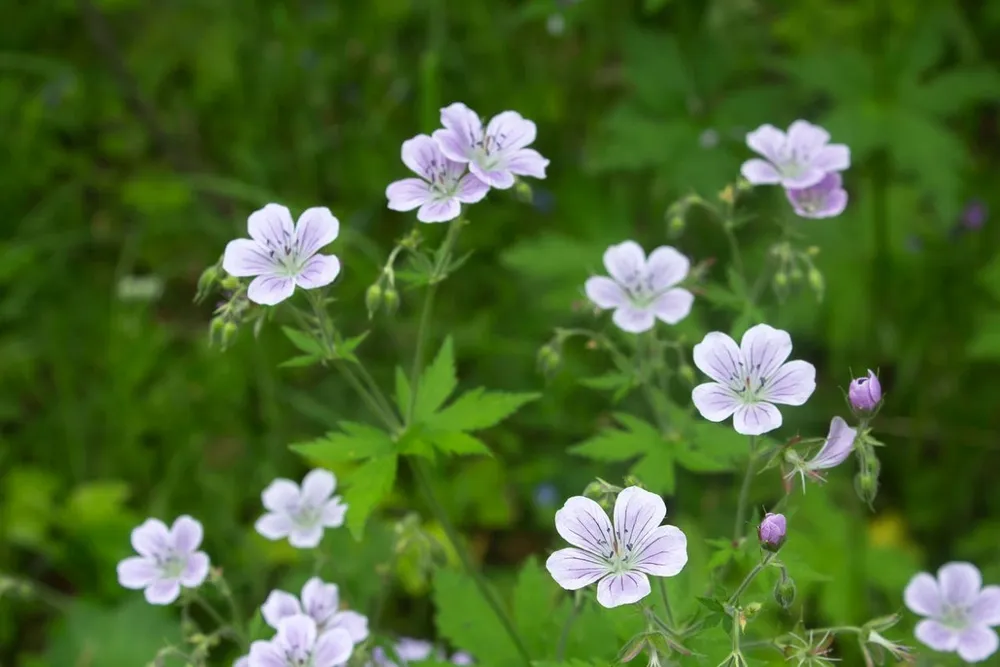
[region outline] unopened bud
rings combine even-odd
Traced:
[[[742,192],[749,191],[753,187],[751,183],[746,179],[741,177],[736,182],[736,191]]]
[[[729,204],[733,204],[735,200],[735,196],[734,189],[732,185],[728,185],[719,193],[718,198],[723,202]]]
[[[668,221],[668,234],[672,237],[680,236],[684,231],[686,224],[684,218],[678,215],[673,215]]]
[[[399,295],[396,289],[390,286],[383,292],[383,301],[386,313],[390,315],[394,315],[398,309],[400,301]]]
[[[220,276],[220,271],[218,265],[213,265],[204,270],[198,280],[195,299],[196,303],[204,300],[207,296],[213,292]]]
[[[225,290],[234,290],[240,286],[240,282],[238,278],[230,275],[226,275],[220,282],[221,287]]]
[[[793,579],[788,576],[786,571],[782,570],[781,576],[775,585],[773,593],[775,601],[784,609],[789,609],[793,603],[796,595],[796,586]]]
[[[537,356],[537,363],[540,372],[547,377],[551,377],[559,368],[561,364],[561,357],[556,347],[550,344],[545,344],[539,350]]]
[[[774,282],[775,286],[779,288],[783,288],[787,286],[789,281],[788,275],[783,271],[778,270],[774,277]]]
[[[383,296],[383,291],[381,287],[378,283],[374,283],[367,288],[365,295],[365,302],[368,313],[369,319],[371,319],[382,304]]]
[[[879,379],[874,372],[868,369],[868,376],[854,379],[849,386],[848,396],[851,407],[858,412],[867,413],[874,411],[879,405],[882,399],[882,391]]]
[[[806,250],[806,254],[811,257],[815,257],[819,254],[820,250],[818,246],[809,246]]]
[[[821,295],[825,289],[825,282],[822,275],[819,270],[814,267],[808,271],[808,281],[810,286],[816,293]]]
[[[777,552],[785,542],[787,522],[783,514],[767,513],[758,528],[758,536],[761,547],[768,551]]]
[[[794,283],[801,281],[803,277],[802,271],[797,266],[790,271],[789,276],[789,280]]]
[[[878,489],[878,474],[869,469],[860,471],[855,477],[855,490],[860,499],[869,505],[872,505],[877,495]]]
[[[515,196],[522,202],[530,204],[533,202],[533,192],[530,184],[523,180],[518,179],[514,187]]]
[[[693,369],[690,365],[686,363],[682,363],[679,368],[678,372],[682,379],[689,384],[694,384],[696,380],[696,377]]]

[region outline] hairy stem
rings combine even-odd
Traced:
[[[771,562],[775,558],[776,554],[770,551],[761,562],[754,566],[728,600],[727,603],[732,606],[737,603],[739,598],[754,580]]]
[[[664,612],[666,616],[668,624],[673,628],[675,625],[674,617],[672,611],[669,601],[665,579],[659,576],[658,581],[660,593],[664,607]]]
[[[738,542],[745,532],[744,522],[745,524],[750,489],[755,471],[756,455],[756,436],[749,436],[749,447],[750,455],[745,473],[740,490],[739,495],[733,533],[733,538],[734,544]]]

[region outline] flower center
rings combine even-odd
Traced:
[[[281,243],[277,243],[269,239],[264,240],[264,245],[267,249],[269,257],[275,261],[281,270],[280,272],[286,276],[293,277],[300,273],[305,263],[296,252],[294,235],[283,230]]]
[[[478,166],[486,171],[491,171],[495,170],[503,164],[504,160],[503,153],[507,137],[505,133],[501,133],[496,135],[484,134],[484,136],[473,144],[473,158]]]
[[[432,158],[427,166],[426,173],[432,196],[437,199],[446,199],[452,197],[455,193],[458,181],[450,173],[445,162]]]
[[[309,528],[315,525],[319,520],[321,516],[321,509],[310,505],[301,505],[291,512],[292,519],[297,526],[304,528]]]
[[[938,620],[939,622],[947,627],[957,630],[961,630],[966,628],[968,624],[968,611],[966,607],[952,606],[945,606]]]
[[[176,579],[180,577],[184,570],[187,562],[180,555],[173,551],[169,551],[162,555],[157,557],[156,560],[161,572],[161,576],[166,579]]]

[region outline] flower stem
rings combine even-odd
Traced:
[[[669,602],[665,579],[659,576],[658,580],[659,588],[664,607],[664,612],[666,616],[668,624],[672,627],[674,627],[675,623],[671,607]]]
[[[556,652],[556,662],[563,662],[565,651],[571,628],[582,608],[582,598],[574,596],[574,602],[569,615],[563,625],[558,642]]]
[[[726,604],[734,605],[742,594],[765,567],[767,567],[775,557],[775,552],[769,552],[761,562],[754,566],[728,600]]]
[[[750,454],[742,484],[740,489],[736,515],[734,523],[733,538],[733,542],[736,544],[745,532],[744,522],[745,522],[750,489],[755,471],[756,453],[756,436],[749,436],[749,448]]]

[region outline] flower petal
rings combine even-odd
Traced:
[[[823,147],[812,159],[813,166],[827,172],[836,172],[845,170],[850,167],[850,150],[848,146],[841,144],[831,144]]]
[[[742,165],[740,171],[742,176],[749,182],[754,185],[759,185],[776,184],[782,181],[781,175],[775,167],[770,163],[764,160],[757,158],[745,161]]]
[[[190,554],[187,559],[185,567],[180,576],[180,583],[184,586],[190,588],[195,588],[201,585],[205,580],[209,574],[210,562],[208,555],[203,552],[199,551]]]
[[[764,402],[740,405],[735,412],[733,424],[736,431],[744,435],[760,435],[778,428],[782,423],[782,416],[776,407],[772,404]]]
[[[929,574],[923,572],[914,576],[910,581],[904,591],[904,603],[912,612],[924,616],[935,617],[940,614],[942,601],[940,591],[937,580]]]
[[[613,523],[614,532],[619,545],[631,550],[637,548],[662,522],[666,515],[666,506],[661,496],[632,485],[620,492],[616,498]]]
[[[187,515],[182,515],[175,520],[170,531],[170,539],[171,543],[176,550],[182,553],[192,553],[199,547],[203,539],[203,528],[201,523]]]
[[[247,291],[247,297],[255,303],[262,305],[275,305],[288,298],[294,293],[295,281],[289,277],[270,275],[260,275],[251,282]]]
[[[535,123],[522,117],[519,113],[512,111],[504,111],[494,116],[487,125],[486,134],[498,147],[502,151],[513,151],[524,148],[535,141],[537,134],[537,129]]]
[[[542,156],[539,152],[533,149],[519,149],[507,157],[505,163],[509,171],[515,175],[526,176],[542,179],[546,178],[546,168],[551,162]]]
[[[339,608],[339,590],[336,584],[326,583],[317,577],[312,577],[303,586],[301,598],[304,612],[316,621],[318,626],[326,622]]]
[[[482,181],[494,188],[501,189],[509,189],[515,184],[515,178],[512,172],[508,169],[496,169],[488,171],[484,169],[478,162],[474,161],[469,164],[470,172]]]
[[[160,575],[160,569],[154,560],[143,557],[129,557],[117,563],[117,573],[119,584],[126,588],[136,590],[145,588],[154,582]]]
[[[282,539],[288,536],[294,525],[292,520],[288,514],[271,512],[261,516],[255,523],[255,529],[258,534],[272,541]]]
[[[1000,586],[984,586],[969,612],[970,621],[976,624],[990,626],[995,626],[1000,625]]]
[[[461,206],[457,198],[452,197],[442,200],[429,200],[419,208],[417,215],[419,221],[427,223],[444,222],[449,221],[455,218],[460,214]]]
[[[303,480],[302,485],[301,502],[312,507],[319,507],[329,500],[333,493],[336,487],[336,479],[333,473],[327,470],[321,468],[317,468],[310,471]]]
[[[603,276],[595,276],[588,279],[585,283],[585,292],[589,300],[597,306],[604,309],[613,308],[621,306],[628,302],[628,298],[621,286],[611,279]]]
[[[787,138],[785,133],[772,125],[768,124],[764,124],[746,135],[746,142],[748,147],[755,152],[775,162],[781,157],[782,150],[786,143]]]
[[[414,178],[406,178],[391,183],[386,189],[386,194],[389,209],[399,211],[410,211],[422,205],[430,199],[430,185],[424,181]]]
[[[953,651],[957,648],[959,637],[958,633],[950,628],[934,620],[923,620],[918,623],[915,628],[915,635],[918,640],[929,647],[935,650],[948,652]]]
[[[610,573],[610,567],[606,560],[585,550],[574,548],[567,548],[556,551],[550,555],[546,562],[546,568],[558,585],[566,590],[577,590],[594,583],[604,576]]]
[[[796,360],[781,365],[773,374],[764,377],[764,383],[757,395],[763,400],[781,404],[798,406],[804,404],[816,389],[815,376],[816,372],[815,368],[811,363],[801,360]]]
[[[769,379],[781,367],[792,351],[792,344],[790,336],[786,331],[776,329],[766,324],[758,324],[745,332],[741,340],[740,349],[747,373],[752,380]]]
[[[279,621],[278,630],[275,641],[285,652],[288,658],[299,658],[302,664],[306,664],[312,648],[316,645],[317,635],[317,626],[313,619],[303,613],[284,618]],[[289,660],[290,663],[295,664],[294,660]]]
[[[647,596],[650,592],[650,582],[645,574],[635,571],[629,571],[607,576],[598,583],[597,601],[604,607],[611,608],[636,602]]]
[[[298,220],[295,231],[296,253],[301,258],[312,256],[322,248],[336,239],[339,233],[339,221],[327,207],[312,207],[303,211]]]
[[[233,667],[250,667],[249,656],[245,655],[239,658],[233,663]]]
[[[466,174],[459,182],[457,191],[455,197],[459,202],[468,204],[480,202],[488,193],[490,189],[488,184],[482,181],[472,174]]]
[[[282,205],[270,203],[249,215],[248,220],[248,230],[251,238],[263,246],[275,249],[283,248],[291,245],[294,235],[294,223],[289,209]]]
[[[270,483],[261,494],[262,503],[265,509],[274,512],[285,512],[293,508],[298,504],[300,496],[300,490],[299,485],[290,480],[282,478],[277,478]]]
[[[710,332],[693,349],[693,360],[698,369],[715,381],[734,388],[744,388],[743,378],[744,374],[742,356],[739,348],[731,337],[721,332]]]
[[[247,663],[248,667],[287,667],[287,663],[285,659],[284,652],[272,641],[263,641],[259,640],[251,643],[250,652],[247,658]]]
[[[843,418],[836,416],[832,418],[827,438],[819,452],[807,463],[807,467],[812,470],[827,469],[835,467],[844,461],[852,453],[857,430],[849,427]]]
[[[641,333],[647,331],[653,327],[655,323],[655,317],[652,310],[638,308],[630,304],[625,304],[615,310],[612,316],[612,320],[621,330],[631,333]]]
[[[298,599],[293,595],[285,591],[279,590],[272,590],[261,607],[261,614],[264,620],[268,625],[276,630],[279,628],[280,621],[288,617],[303,613],[303,611]]]
[[[224,251],[223,268],[229,275],[236,277],[250,277],[273,272],[278,266],[277,262],[269,255],[267,250],[255,241],[248,239],[236,239],[228,243]]]
[[[313,255],[303,266],[300,272],[295,278],[295,284],[304,289],[312,289],[325,286],[333,282],[339,274],[341,268],[340,259],[333,255]]]
[[[976,566],[967,562],[952,562],[944,565],[938,571],[938,580],[943,601],[947,604],[959,606],[969,606],[975,603],[979,595],[982,585],[982,580],[980,572]]]
[[[560,510],[556,511],[555,520],[556,529],[560,536],[572,545],[599,556],[606,557],[611,551],[612,525],[606,513],[594,500],[581,496],[575,496],[568,499]]]
[[[678,527],[667,525],[657,527],[634,553],[634,561],[636,569],[650,575],[668,577],[678,574],[688,561],[686,536]]]
[[[470,665],[474,664],[474,660],[471,655],[463,651],[458,651],[451,656],[451,663],[457,665]]]
[[[965,661],[971,663],[983,661],[995,653],[1000,646],[1000,639],[995,631],[986,627],[978,626],[963,630],[958,638],[957,653]]]
[[[608,247],[603,256],[603,262],[610,276],[623,286],[633,286],[642,278],[646,265],[646,257],[644,251],[638,243],[630,240]]]
[[[652,311],[657,318],[666,323],[672,325],[677,324],[689,314],[693,304],[694,295],[686,289],[674,288],[660,295],[652,304]]]
[[[675,285],[686,277],[690,268],[690,260],[674,248],[669,246],[661,246],[651,252],[646,262],[646,275],[653,290],[659,292]]]
[[[446,163],[447,158],[442,151],[440,146],[432,137],[425,134],[420,134],[403,142],[401,149],[401,158],[403,163],[412,171],[427,181],[432,181]]]
[[[155,558],[168,552],[172,545],[170,532],[165,524],[158,519],[150,518],[131,531],[131,543],[138,555]]]
[[[322,525],[318,523],[310,526],[301,526],[293,525],[288,536],[289,542],[293,547],[301,549],[309,549],[317,547],[322,540],[324,529]]]
[[[324,632],[317,640],[312,658],[311,667],[333,667],[344,664],[350,658],[354,644],[349,633],[343,629],[336,628]]]
[[[483,130],[481,120],[477,114],[462,103],[455,103],[441,109],[440,120],[445,129],[435,131],[433,137],[439,144],[443,152],[451,159],[461,161],[468,161],[470,152],[483,138]]]
[[[796,120],[790,126],[788,132],[788,146],[795,152],[812,155],[828,143],[831,135],[823,128],[803,120]]]
[[[692,401],[702,417],[713,422],[720,422],[729,418],[741,405],[742,401],[738,394],[726,385],[714,382],[697,385],[692,392]]]
[[[799,169],[790,174],[782,174],[781,183],[785,188],[796,189],[812,188],[822,181],[827,172],[810,164],[805,165],[798,165]]]
[[[399,657],[405,661],[421,661],[427,659],[431,654],[434,648],[432,643],[424,640],[403,637],[399,639],[394,648]]]
[[[167,605],[172,603],[180,596],[180,582],[176,579],[162,579],[155,582],[146,588],[144,592],[145,598],[150,604],[157,605]]]
[[[340,527],[344,522],[345,516],[348,506],[342,502],[340,496],[336,496],[324,504],[321,517],[323,526],[333,528]]]
[[[329,628],[340,628],[346,630],[355,644],[364,640],[369,636],[368,619],[363,615],[357,612],[348,610],[336,612],[329,622]]]

